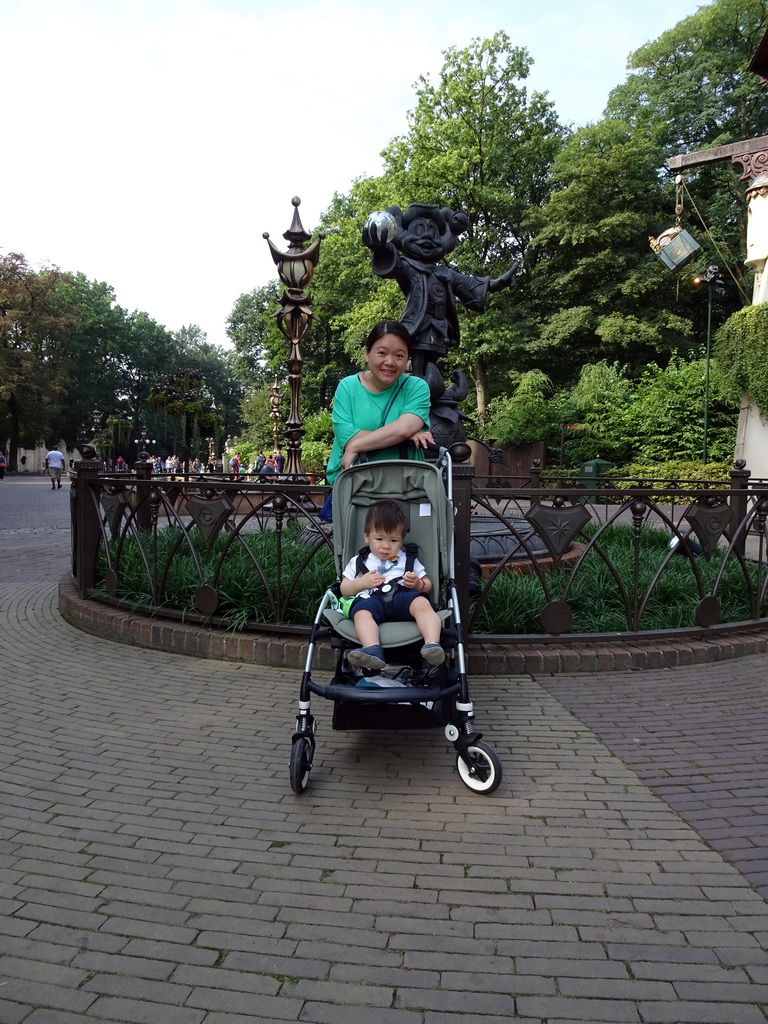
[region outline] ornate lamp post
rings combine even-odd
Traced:
[[[91,443],[98,453],[101,459],[104,455],[104,450],[108,448],[110,439],[104,426],[104,413],[97,408],[94,408],[91,413],[92,423],[92,436]]]
[[[706,283],[708,287],[708,302],[705,367],[704,411],[702,460],[706,464],[708,460],[708,429],[710,370],[712,323],[712,305],[714,296],[722,296],[725,292],[720,269],[717,265],[711,265],[704,274],[693,279],[694,284]]]
[[[137,447],[137,461],[146,463],[150,457],[149,446],[153,446],[157,443],[155,439],[149,439],[147,435],[147,427],[141,424],[140,429],[140,439],[134,439],[134,443]]]
[[[211,403],[208,410],[213,419],[213,436],[206,438],[208,449],[208,459],[207,464],[208,472],[214,472],[216,459],[216,451],[219,433],[219,411],[214,398],[212,398]]]
[[[95,446],[99,442],[103,441],[103,413],[95,407],[91,414],[93,425],[93,435],[92,442]]]
[[[299,347],[313,317],[310,307],[311,297],[305,293],[311,282],[319,257],[319,249],[323,234],[306,247],[311,237],[303,228],[298,211],[300,197],[293,197],[294,212],[292,224],[282,236],[290,243],[287,252],[281,253],[265,232],[263,236],[267,241],[280,278],[286,288],[280,300],[280,309],[274,314],[280,329],[290,343],[290,350],[287,366],[289,372],[290,410],[285,422],[287,446],[286,474],[290,477],[305,479],[301,461],[301,439],[304,433],[303,420],[300,414],[300,394],[303,359]]]
[[[280,446],[280,426],[281,422],[280,403],[281,398],[277,375],[276,374],[273,385],[269,388],[270,402],[270,417],[273,422],[273,451],[278,451]]]

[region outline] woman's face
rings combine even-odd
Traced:
[[[408,346],[401,338],[393,334],[385,334],[377,341],[365,355],[365,360],[370,376],[370,381],[378,391],[382,391],[388,388],[405,372],[409,357]]]

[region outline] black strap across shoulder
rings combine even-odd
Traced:
[[[415,543],[409,542],[404,545],[404,549],[406,553],[405,572],[412,572],[414,565],[419,553],[419,546]],[[366,564],[367,557],[370,555],[370,547],[366,544],[358,552],[356,564],[356,576],[364,575],[368,570]],[[396,580],[391,582],[397,582]]]

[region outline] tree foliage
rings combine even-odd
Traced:
[[[526,268],[529,279],[535,273],[540,255],[530,244],[541,223],[541,211],[550,194],[550,167],[567,133],[546,95],[534,91],[530,96],[524,84],[532,63],[526,48],[514,46],[506,33],[500,30],[490,39],[475,39],[467,48],[448,48],[436,85],[423,76],[416,84],[417,104],[409,116],[409,131],[385,148],[385,176],[393,181],[404,207],[413,201],[438,203],[466,213],[469,228],[452,256],[457,269],[468,274],[499,276],[515,261]],[[500,357],[521,369],[531,364],[526,349],[535,337],[535,315],[528,285],[492,297],[484,314],[461,313],[462,343],[452,362],[467,373],[475,385],[479,418],[484,419],[487,402],[498,390],[489,366]]]
[[[764,0],[714,0],[629,56],[628,65],[631,71],[626,81],[612,91],[607,112],[628,122],[634,139],[651,138],[663,157],[723,145],[768,134],[768,107],[760,78],[746,68],[768,26],[768,3]],[[746,244],[746,206],[744,186],[738,179],[742,170],[724,161],[686,171],[689,221],[696,235],[706,235],[704,263],[727,264],[747,295],[742,262]]]
[[[557,407],[549,400],[554,389],[550,378],[540,370],[530,370],[520,375],[514,391],[511,396],[497,400],[487,426],[488,435],[501,443],[508,445],[519,445],[545,439],[552,440],[559,425]]]
[[[32,445],[39,441],[50,441],[55,412],[73,372],[73,356],[70,340],[71,328],[79,322],[78,310],[66,301],[58,288],[66,276],[54,268],[33,272],[22,254],[12,253],[0,258],[0,426],[1,448],[9,438],[9,469],[16,470],[16,449],[22,443]]]
[[[768,129],[768,111],[759,77],[747,71],[747,66],[768,26],[768,3],[764,0],[714,0],[631,54],[628,60],[629,76],[611,92],[607,113],[627,119],[639,136],[652,133],[656,143],[668,153],[702,149],[765,134]]]
[[[720,329],[716,335],[715,352],[725,378],[730,386],[739,393],[746,392],[762,411],[768,410],[768,302],[754,306],[746,307],[733,314]]]
[[[690,326],[681,317],[669,312],[669,300],[675,296],[666,271],[647,245],[647,237],[661,229],[667,198],[658,177],[659,150],[647,139],[637,139],[623,121],[608,119],[575,133],[555,160],[553,174],[558,184],[543,214],[545,224],[534,242],[546,269],[547,295],[541,297],[550,311],[543,324],[537,348],[541,355],[556,359],[564,368],[603,358],[639,364],[680,344],[681,333],[690,333]]]
[[[279,362],[284,342],[273,315],[278,307],[280,288],[278,280],[273,280],[238,297],[227,320],[227,335],[234,344],[236,373],[249,389],[262,387],[268,380],[271,374],[282,369]]]

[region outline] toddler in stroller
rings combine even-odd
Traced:
[[[355,597],[348,608],[348,616],[354,623],[362,647],[348,652],[348,663],[356,668],[379,670],[385,667],[386,661],[383,648],[379,644],[379,624],[384,621],[408,621],[409,616],[414,619],[424,642],[420,654],[428,665],[440,665],[446,658],[440,642],[441,622],[428,597],[433,587],[424,567],[417,557],[415,544],[403,547],[407,526],[406,517],[400,504],[391,500],[374,503],[367,511],[364,527],[365,546],[345,567],[340,584],[341,595],[346,598]]]
[[[333,702],[333,729],[411,730],[441,727],[456,751],[456,766],[462,782],[477,793],[490,794],[498,787],[503,773],[499,758],[474,727],[474,711],[469,692],[461,617],[454,573],[452,477],[451,453],[442,448],[437,463],[391,460],[355,464],[338,474],[333,490],[333,544],[338,582],[325,594],[314,618],[300,688],[296,726],[291,740],[290,777],[292,790],[300,795],[307,787],[315,753],[317,722],[311,711],[311,698],[315,694]],[[335,656],[335,669],[329,683],[318,682],[312,676],[316,646],[327,639]],[[389,577],[399,577],[400,587],[388,609],[387,594],[363,598],[363,592],[380,590],[393,582]],[[391,557],[395,570],[378,571]],[[352,615],[344,614],[347,601]]]

